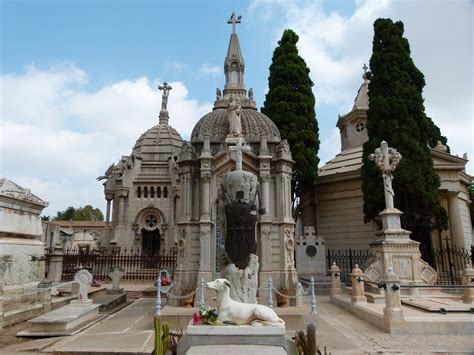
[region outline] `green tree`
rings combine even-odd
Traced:
[[[286,29],[273,54],[272,63],[270,67],[269,88],[264,104],[261,111],[273,120],[280,132],[282,139],[287,139],[291,149],[292,157],[295,163],[292,181],[292,200],[294,208],[296,200],[300,196],[303,189],[312,185],[317,175],[319,142],[319,131],[315,111],[315,100],[312,90],[313,83],[308,75],[310,71],[303,58],[299,56],[296,44],[299,38],[297,34],[290,29]]]
[[[90,205],[85,205],[87,206],[77,208],[77,209],[71,206],[66,209],[67,210],[57,212],[57,216],[53,220],[60,221],[70,220],[75,221],[103,221],[104,217],[102,213],[99,208],[94,208]]]
[[[403,36],[404,29],[402,21],[394,23],[389,19],[377,19],[374,24],[373,52],[370,61],[369,105],[367,127],[370,138],[363,146],[362,187],[364,198],[364,222],[377,221],[377,216],[384,208],[384,198],[381,174],[368,157],[380,144],[383,139],[402,154],[402,159],[394,175],[395,206],[402,211],[402,227],[412,231],[412,238],[421,242],[429,247],[428,240],[431,229],[445,229],[447,225],[447,213],[440,205],[439,178],[435,172],[428,145],[430,128],[434,125],[424,112],[422,93],[425,82],[423,74],[416,68],[410,56],[409,42]]]

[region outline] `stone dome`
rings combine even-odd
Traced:
[[[281,141],[279,130],[270,118],[252,108],[242,108],[241,116],[242,133],[247,142],[260,142],[261,136],[266,136],[268,143],[276,143]],[[212,112],[208,113],[199,120],[192,131],[191,140],[192,143],[203,141],[205,135],[209,135],[211,143],[219,143],[224,142],[229,131],[229,121],[226,116],[227,110],[224,108],[215,108]]]
[[[133,148],[133,154],[136,156],[141,156],[146,159],[149,154],[151,159],[154,159],[153,155],[159,153],[172,155],[174,153],[180,151],[183,143],[183,141],[179,133],[172,127],[167,124],[158,124],[148,130],[139,137]]]

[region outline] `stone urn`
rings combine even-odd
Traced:
[[[194,290],[190,289],[183,289],[182,291],[182,295],[185,296],[187,295],[187,297],[184,297],[183,300],[183,306],[186,308],[191,308],[193,307],[194,299],[194,294],[191,292]]]
[[[288,294],[288,290],[286,288],[278,289],[279,293],[276,293],[277,305],[279,307],[288,307],[289,305],[289,298],[284,295],[286,295]]]

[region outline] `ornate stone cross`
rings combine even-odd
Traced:
[[[382,175],[384,183],[384,190],[386,209],[393,209],[394,207],[393,196],[394,198],[394,192],[392,187],[392,183],[393,177],[392,173],[396,168],[400,161],[402,157],[400,153],[394,148],[389,148],[387,142],[382,141],[380,147],[375,150],[374,153],[369,155],[369,160],[374,161],[377,167],[382,171]]]
[[[236,170],[242,170],[242,151],[250,151],[250,147],[248,146],[243,146],[242,143],[243,139],[239,138],[237,141],[236,145],[234,146],[229,147],[229,150],[234,153],[234,159],[236,163]]]
[[[241,15],[237,16],[236,17],[235,12],[233,12],[229,20],[227,20],[228,25],[229,24],[232,24],[232,33],[235,33],[235,25],[239,23],[241,23],[241,19],[242,17]]]
[[[172,88],[167,82],[164,82],[163,85],[159,85],[158,88],[159,90],[163,91],[162,98],[162,110],[167,110],[167,104],[168,100],[169,92]]]

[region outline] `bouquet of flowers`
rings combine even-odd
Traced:
[[[199,312],[195,312],[193,315],[193,325],[208,324],[213,325],[217,324],[218,313],[216,308],[206,307],[204,305],[200,306]]]

